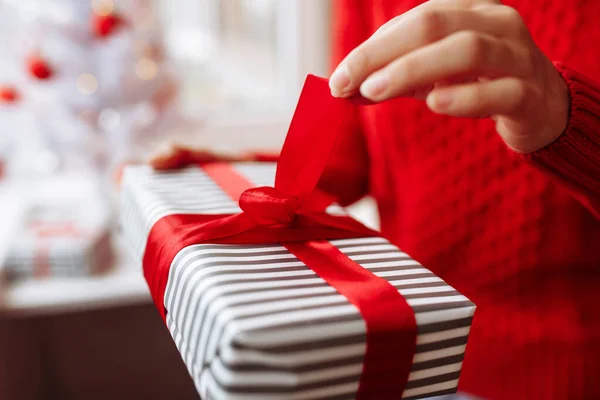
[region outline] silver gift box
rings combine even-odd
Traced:
[[[20,195],[22,206],[20,221],[13,235],[4,263],[5,273],[10,278],[49,277],[75,277],[91,275],[105,270],[111,266],[113,255],[111,239],[111,224],[110,211],[100,195],[93,190],[94,186],[75,178],[48,179],[45,185],[20,186],[16,190]]]
[[[358,388],[365,348],[365,324],[358,310],[343,296],[279,244],[259,245],[229,245],[199,244],[186,247],[177,254],[171,266],[164,301],[167,312],[167,325],[201,397],[205,399],[352,399]],[[424,398],[456,392],[468,336],[475,307],[469,300],[384,238],[360,238],[330,241],[344,254],[397,288],[414,310],[418,327],[417,349],[403,399]],[[148,167],[133,167],[126,170],[122,192],[122,226],[134,258],[141,265],[149,230],[161,217],[172,214],[224,214],[241,212],[238,206],[198,166],[167,173],[155,173]],[[273,185],[275,165],[266,163],[238,163],[232,167],[256,186]],[[341,208],[333,206],[327,212],[344,213]]]

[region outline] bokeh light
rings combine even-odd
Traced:
[[[113,0],[92,0],[92,8],[94,12],[98,15],[105,16],[111,14],[114,10],[114,5]]]
[[[151,59],[147,58],[142,58],[137,62],[136,67],[136,73],[138,77],[144,80],[152,80],[157,76],[158,72],[158,67],[155,61]]]
[[[79,75],[76,81],[76,85],[79,92],[83,94],[90,95],[96,92],[98,88],[98,83],[97,79],[94,75],[87,73]]]

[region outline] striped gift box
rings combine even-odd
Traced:
[[[93,275],[103,271],[110,266],[112,249],[109,231],[90,237],[84,237],[78,238],[57,236],[52,238],[39,239],[32,234],[12,247],[5,262],[6,274],[9,279],[20,279],[32,277],[77,277]]]
[[[77,277],[90,275],[103,271],[111,265],[112,249],[111,237],[107,219],[93,213],[86,204],[76,204],[51,205],[37,204],[28,208],[24,222],[16,235],[19,239],[13,243],[7,255],[5,262],[6,273],[9,279],[18,279],[32,277]]]
[[[164,300],[168,327],[202,399],[352,399],[357,391],[365,349],[365,324],[358,310],[332,287],[281,245],[228,245],[200,244],[186,247],[177,254],[171,265]],[[417,347],[410,376],[403,397],[407,399],[423,398],[456,392],[464,352],[475,307],[470,301],[428,270],[383,238],[362,238],[330,241],[344,254],[397,288],[414,310],[418,327]],[[122,226],[134,257],[141,265],[150,229],[160,218],[173,214],[227,214],[240,212],[238,206],[200,168],[194,167],[174,172],[157,174],[147,167],[134,167],[126,171],[123,189]],[[239,163],[233,165],[234,170],[257,186],[273,185],[275,164]],[[343,213],[342,208],[331,206],[328,212]]]

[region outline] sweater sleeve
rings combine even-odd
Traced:
[[[335,197],[338,202],[343,205],[349,205],[361,199],[368,191],[369,162],[366,142],[361,125],[358,110],[349,116],[345,126],[345,132],[336,145],[330,157],[325,171],[319,183],[320,189]],[[332,37],[331,62],[333,69],[353,49],[368,38],[369,32],[365,16],[364,9],[369,3],[361,0],[334,0],[332,4]]]
[[[568,85],[571,97],[569,121],[566,129],[558,139],[549,145],[537,151],[523,156],[530,162],[547,172],[560,182],[585,206],[600,219],[600,83],[561,64],[556,65]]]

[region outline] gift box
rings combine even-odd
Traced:
[[[344,116],[357,102],[330,98],[325,80],[308,77],[277,166],[271,163],[206,164],[166,173],[153,172],[148,166],[126,168],[122,191],[122,226],[134,259],[142,265],[151,294],[203,399],[415,399],[456,392],[470,327],[475,307],[467,298],[374,231],[353,220],[324,193],[315,188],[337,137],[344,132]]]
[[[111,266],[113,256],[109,216],[98,197],[82,195],[82,187],[75,182],[69,188],[79,194],[75,195],[67,193],[49,193],[43,190],[28,195],[22,194],[24,208],[5,261],[5,272],[9,279],[52,277],[75,277],[92,275],[104,271]]]

